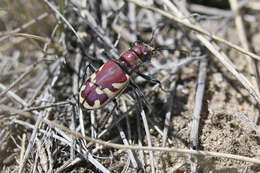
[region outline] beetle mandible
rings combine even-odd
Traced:
[[[85,83],[81,86],[80,91],[80,102],[84,108],[89,109],[98,109],[104,106],[112,100],[122,92],[127,86],[130,80],[131,74],[139,65],[149,60],[154,55],[157,50],[153,48],[144,42],[136,41],[132,47],[127,51],[121,54],[120,58],[116,61],[110,60],[105,63],[87,79]],[[142,77],[148,80],[154,81],[155,82],[160,83],[159,81],[148,76],[138,73]]]

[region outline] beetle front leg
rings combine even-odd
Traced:
[[[96,70],[95,67],[90,64],[88,64],[87,68],[88,70],[88,67],[93,74]]]
[[[85,71],[83,75],[83,79],[81,83],[80,88],[83,86],[87,72],[88,67],[89,68],[92,74],[93,73],[97,70],[94,68],[95,67],[90,64],[88,64]]]
[[[152,77],[141,73],[137,71],[136,73],[140,76],[145,79],[156,83],[160,85],[159,86],[164,92],[168,92],[168,90],[164,89],[162,86],[161,82],[155,78]]]
[[[160,86],[161,84],[162,83],[158,80],[150,76],[143,74],[139,72],[136,72],[138,75],[145,79],[159,84]]]

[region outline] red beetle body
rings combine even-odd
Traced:
[[[136,42],[133,47],[129,50],[123,53],[118,60],[118,63],[111,60],[102,65],[96,72],[94,72],[81,88],[80,91],[80,103],[87,109],[98,109],[105,105],[114,98],[122,91],[126,88],[127,84],[129,83],[130,77],[128,74],[132,70],[136,68],[148,58],[153,55],[153,49],[149,46],[141,42]]]

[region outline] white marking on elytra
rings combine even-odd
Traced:
[[[117,92],[113,92],[107,88],[104,88],[103,90],[104,92],[109,98],[114,96],[116,93]]]
[[[80,103],[83,103],[85,99],[81,96],[81,93],[85,90],[86,86],[84,84],[81,88],[79,93]]]
[[[95,83],[96,73],[93,73],[90,77],[90,81],[93,83]]]
[[[100,94],[104,94],[104,91],[98,87],[96,87],[96,90],[95,90],[97,94],[102,95]]]
[[[100,71],[101,71],[104,66],[104,64],[97,70]]]
[[[85,98],[81,96],[81,93],[85,90],[86,86],[87,85],[83,85],[81,88],[79,95],[80,99],[80,103],[83,104],[84,107],[88,109],[92,109],[92,108],[87,102]]]
[[[126,74],[126,76],[127,80],[125,82],[121,83],[113,83],[112,86],[119,90],[115,91],[117,92],[112,92],[110,89],[106,88],[102,89],[98,87],[96,88],[95,92],[100,95],[101,94],[106,94],[108,98],[105,102],[101,104],[100,100],[95,100],[94,105],[92,106],[89,105],[85,99],[86,98],[81,97],[81,93],[80,96],[80,101],[83,105],[85,108],[90,109],[98,109],[106,105],[112,99],[121,93],[122,93],[123,90],[128,83],[130,78],[129,75]],[[91,78],[90,82],[88,83],[90,86],[91,88],[94,84],[94,81],[96,81],[95,79],[96,75],[97,74],[93,73],[90,78]],[[84,89],[85,91],[86,86],[87,85],[83,85],[81,89],[80,94]]]
[[[103,89],[103,90],[107,95],[110,99],[108,100],[110,100],[118,95],[123,88],[124,90],[124,87],[128,84],[129,80],[129,77],[126,73],[126,76],[127,80],[121,83],[112,83],[112,86],[117,89],[119,89],[115,92],[112,92],[110,89],[106,88]],[[114,86],[115,85],[117,86]]]
[[[124,86],[124,83],[112,83],[112,86],[116,89],[121,89],[122,86]]]
[[[88,82],[88,83],[91,88],[94,84],[92,82]]]
[[[88,109],[93,109],[93,107],[88,104],[87,101],[84,101],[84,102],[83,106]]]
[[[100,102],[99,100],[95,100],[94,105],[93,104],[92,109],[99,108],[101,107]]]

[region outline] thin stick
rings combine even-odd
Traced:
[[[33,132],[30,138],[29,143],[26,150],[24,157],[24,159],[22,161],[21,165],[19,167],[18,173],[22,173],[24,168],[25,164],[29,158],[29,157],[31,153],[32,148],[34,144],[37,132],[41,122],[41,118],[42,120],[44,115],[45,115],[44,113],[40,113],[40,114],[37,119]]]
[[[260,126],[257,126],[253,121],[248,118],[248,116],[247,116],[242,112],[236,112],[235,114],[239,120],[243,123],[244,123],[252,129],[252,130],[256,131],[256,134],[257,132],[259,136],[260,134]]]
[[[141,146],[139,147],[143,146],[142,143],[143,135],[142,137],[141,125],[141,121],[139,116],[137,116],[137,125],[138,139],[138,146]],[[144,152],[141,150],[139,150],[139,159],[141,162],[143,170],[144,169],[145,163],[144,156]]]
[[[22,140],[21,150],[20,155],[19,163],[21,166],[22,162],[22,161],[24,157],[25,147],[26,139],[26,135],[27,134],[23,133]]]
[[[30,26],[38,21],[43,19],[49,15],[47,12],[46,12],[42,14],[35,19],[32,20],[25,24],[24,24],[20,27],[12,31],[7,32],[10,34],[11,33],[15,33],[19,32],[24,29]],[[0,42],[9,37],[8,35],[4,36],[3,35],[7,33],[3,33],[1,34],[0,35]]]
[[[250,56],[250,57],[255,59],[260,60],[260,56],[257,55],[253,53],[249,52],[234,44],[228,41],[210,33],[202,29],[198,26],[194,24],[188,23],[187,20],[176,17],[172,15],[171,14],[157,8],[152,7],[145,4],[138,0],[128,0],[126,1],[132,2],[144,8],[146,8],[156,12],[168,18],[185,26],[195,31],[212,39],[218,42],[225,44],[230,47],[234,49],[243,54]],[[168,0],[164,0],[165,3]],[[168,2],[169,2],[172,4],[169,0]]]
[[[40,80],[40,82],[39,87],[36,88],[33,94],[33,95],[28,103],[30,104],[28,105],[32,105],[36,97],[42,89],[45,84],[48,80],[49,79],[49,75],[48,75],[47,71],[42,72],[42,75],[41,75],[43,79]],[[55,60],[57,61],[53,63],[50,68],[50,73],[54,73],[54,72],[58,67],[60,64],[60,60]]]
[[[73,160],[70,160],[66,161],[63,165],[58,168],[57,167],[56,173],[60,173],[65,172],[65,170],[71,167],[72,167],[78,163],[82,161],[82,159],[78,157]]]
[[[239,9],[235,14],[235,22],[238,34],[238,36],[242,45],[245,50],[250,51],[249,45],[247,40],[246,33],[243,21],[242,20]],[[257,94],[260,95],[259,86],[259,76],[257,68],[257,62],[253,59],[249,58],[251,57],[246,56],[248,63],[249,67],[249,71],[251,78],[251,82]],[[238,8],[238,4],[237,0],[229,0],[229,2],[233,11],[234,11]],[[255,114],[256,117],[254,118],[257,122],[259,110],[258,113]],[[256,106],[259,107],[259,104]]]
[[[165,116],[164,128],[163,130],[162,143],[162,147],[165,147],[166,145],[167,137],[170,124],[171,117],[172,107],[173,101],[175,94],[176,84],[176,80],[175,80],[171,83],[170,88],[170,96],[168,97],[167,104],[167,112]]]
[[[195,96],[195,103],[193,113],[193,118],[190,133],[190,148],[196,150],[198,147],[198,140],[199,130],[200,116],[203,103],[203,99],[205,88],[206,79],[207,75],[207,58],[204,58],[204,59],[200,61],[199,67],[199,71]],[[196,163],[197,157],[194,157],[192,154],[190,157],[191,163],[190,161],[191,172],[198,172]]]
[[[49,0],[44,0],[47,5],[62,19],[71,30],[75,35],[77,37],[78,41],[82,43],[82,41],[75,30],[69,22],[56,8],[49,2],[47,1]]]
[[[136,170],[138,169],[138,165],[134,156],[132,150],[127,150],[128,155],[132,164],[134,169]],[[120,126],[118,124],[117,127],[120,133],[120,136],[125,146],[129,146],[129,144],[127,140],[124,132]]]
[[[203,156],[207,156],[225,158],[233,159],[248,162],[259,164],[260,164],[260,160],[255,158],[251,158],[243,156],[230,154],[214,152],[206,151],[183,149],[176,148],[172,147],[171,148],[167,147],[147,147],[135,145],[131,145],[127,146],[119,144],[113,143],[109,143],[109,142],[97,139],[93,139],[89,137],[85,136],[85,137],[81,134],[76,132],[72,132],[71,130],[64,126],[55,122],[56,121],[51,121],[47,119],[41,119],[41,121],[48,125],[52,128],[59,129],[78,138],[80,138],[90,142],[97,143],[101,145],[104,145],[108,147],[126,150],[128,149],[137,150],[157,151],[164,152],[173,152],[185,154],[191,154]],[[0,109],[4,111],[7,111],[13,114],[17,114],[24,117],[35,120],[35,119],[39,119],[39,117],[36,117],[30,113],[11,107],[4,105],[0,105]]]
[[[148,123],[147,121],[145,112],[143,108],[142,103],[138,96],[136,94],[138,101],[139,109],[143,122],[145,130],[146,136],[147,136],[148,146],[151,147],[152,147],[151,137],[149,128]],[[150,159],[150,163],[152,171],[152,173],[155,173],[155,168],[154,159],[153,152],[151,151],[149,151]]]
[[[85,141],[86,140],[82,141],[83,145],[82,147],[78,145],[76,146],[75,150],[86,160],[92,163],[96,168],[97,169],[98,169],[104,173],[110,173],[110,171],[106,168],[98,161],[95,159],[87,149],[85,146]],[[70,145],[69,143],[68,145]]]
[[[20,97],[13,92],[12,91],[8,91],[7,94],[7,96],[13,99],[20,104],[25,107],[27,106],[27,103]],[[6,87],[2,84],[0,82],[0,89],[2,90],[6,90]]]
[[[214,43],[209,41],[206,37],[197,33],[196,35],[199,40],[208,48],[210,52],[216,56],[223,64],[241,83],[256,100],[259,104],[260,102],[260,98],[259,96],[254,89],[254,88],[252,85],[245,76],[238,71],[235,66],[231,61],[224,53],[225,52],[220,52],[220,48]],[[182,17],[183,17],[183,14],[168,0],[163,0],[165,3],[177,16]],[[174,17],[170,14],[163,11],[162,12],[168,14],[164,16],[166,16],[175,21],[175,18],[177,17]],[[190,23],[187,18],[182,20],[186,21],[181,23],[188,23],[190,26],[191,24]],[[154,10],[154,8],[147,7],[143,7],[149,9]],[[161,10],[158,11],[156,8],[155,11],[159,12],[161,12]],[[181,20],[177,18],[178,20],[179,21],[183,21]],[[192,25],[192,26],[196,26],[194,25]]]
[[[75,118],[76,114],[76,106],[74,105],[72,105],[71,110],[72,108],[71,115],[71,122],[70,127],[71,131],[76,131],[75,119],[76,117]],[[72,140],[73,140],[72,145],[70,149],[70,158],[71,160],[75,159],[75,149],[74,151],[75,145],[75,140],[74,136],[71,136]]]
[[[33,71],[33,70],[38,64],[44,60],[45,59],[40,59],[40,60],[29,67],[26,71],[27,72],[25,72],[10,85],[8,86],[10,87],[8,87],[0,93],[0,98],[4,96],[8,91],[14,87],[22,80]]]
[[[67,104],[71,104],[72,103],[68,101],[64,101],[64,102],[51,103],[51,104],[40,106],[34,107],[30,107],[24,110],[26,111],[30,111],[37,110],[46,109],[47,108],[59,106]]]
[[[195,103],[193,113],[193,117],[191,129],[190,136],[191,148],[193,149],[197,149],[198,145],[198,134],[200,118],[201,111],[203,103],[203,98],[205,89],[205,85],[207,74],[207,63],[208,61],[206,57],[205,59],[200,61],[198,78],[197,83],[197,87],[195,95]]]

